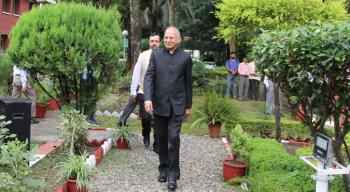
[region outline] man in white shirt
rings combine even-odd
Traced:
[[[31,123],[38,123],[39,121],[35,118],[36,114],[36,95],[35,90],[33,90],[28,81],[29,73],[25,69],[18,67],[15,65],[14,64],[13,71],[12,96],[15,97],[20,97],[22,93],[28,98],[32,101],[31,108]]]
[[[254,59],[253,61],[249,63],[251,70],[251,74],[249,76],[249,99],[254,100],[258,100],[259,98],[259,84],[261,80],[260,74],[256,72],[256,65]]]
[[[131,87],[130,88],[131,95],[130,96],[130,100],[124,109],[120,117],[119,121],[119,125],[121,126],[126,124],[127,119],[130,115],[139,102],[140,108],[140,115],[142,119],[142,132],[144,145],[148,148],[150,144],[150,135],[152,120],[152,116],[145,111],[143,93],[144,77],[148,67],[150,56],[153,50],[159,49],[160,43],[160,36],[156,33],[151,33],[149,37],[149,47],[151,48],[143,52],[139,55],[138,60],[134,68]],[[154,134],[154,139],[153,150],[157,153],[156,139],[155,132]]]

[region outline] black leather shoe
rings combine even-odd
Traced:
[[[168,190],[173,191],[177,188],[176,181],[175,177],[168,177],[168,186],[167,184]]]
[[[157,144],[156,146],[154,142],[153,144],[153,151],[157,154],[159,154],[159,150]]]
[[[159,178],[158,176],[158,181],[161,182],[166,182],[167,180],[167,173],[160,173]]]
[[[39,123],[39,122],[36,118],[32,117],[34,118],[31,118],[31,124],[35,124]]]
[[[143,139],[143,142],[146,148],[148,148],[150,144],[150,140],[148,139]]]

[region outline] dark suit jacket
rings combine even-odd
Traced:
[[[145,101],[152,101],[154,114],[169,117],[172,107],[176,115],[184,115],[186,109],[190,109],[192,106],[192,60],[189,54],[177,48],[172,55],[167,49],[159,49],[151,54],[149,65],[144,80],[144,97]]]

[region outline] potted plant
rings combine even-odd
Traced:
[[[193,116],[196,120],[191,124],[191,128],[196,127],[194,126],[199,126],[203,123],[207,123],[209,131],[210,137],[213,138],[219,137],[220,133],[220,128],[222,124],[233,120],[235,117],[236,119],[235,110],[232,103],[226,98],[219,98],[219,96],[216,92],[212,91],[206,93],[204,99],[193,112]]]
[[[231,130],[230,134],[231,142],[232,142],[231,146],[231,150],[235,158],[231,159],[225,159],[223,162],[223,173],[224,181],[227,181],[235,178],[244,176],[246,172],[248,165],[247,160],[249,156],[249,150],[247,146],[248,135],[244,132],[241,126],[242,125],[237,124],[234,129]]]
[[[48,107],[48,96],[44,93],[39,93],[37,96],[36,103],[37,101],[36,106],[36,117],[39,118],[44,118]]]
[[[62,110],[63,120],[64,118],[64,120],[62,124],[61,133],[61,138],[63,139],[65,147],[69,147],[71,153],[77,154],[81,154],[84,151],[85,147],[85,143],[88,132],[87,123],[84,115],[75,110],[67,108],[66,108]]]
[[[66,181],[67,183],[67,191],[70,192],[87,192],[92,186],[92,181],[91,181],[93,174],[93,169],[89,165],[85,163],[87,157],[87,153],[82,154],[84,155],[80,155],[70,154],[68,160],[64,162],[60,162],[57,166],[59,170],[58,173],[58,177],[60,182],[62,182]]]
[[[53,99],[55,98],[48,98],[48,105],[49,103],[48,109],[51,110],[55,110],[60,109],[60,99],[58,98]]]
[[[119,126],[115,128],[114,134],[114,138],[116,142],[116,147],[119,149],[127,149],[129,146],[129,142],[135,135],[132,133],[131,128],[132,127],[126,126]]]

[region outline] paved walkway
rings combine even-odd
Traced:
[[[61,125],[62,119],[58,113],[57,111],[49,110],[46,113],[45,118],[38,118],[39,122],[38,124],[31,124],[31,142],[36,142],[41,143],[45,142],[60,141],[58,134],[60,125]]]

